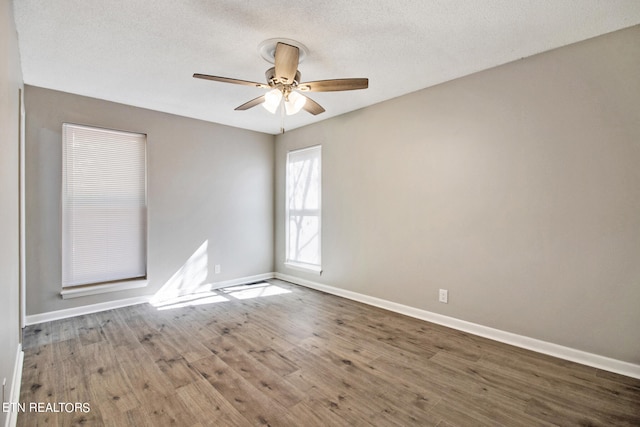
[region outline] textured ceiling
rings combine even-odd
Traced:
[[[640,0],[421,0],[417,1],[329,0],[268,1],[261,0],[14,0],[24,82],[29,84],[268,133],[278,133],[281,119],[258,107],[242,112],[234,111],[235,107],[263,93],[262,89],[194,79],[193,72],[264,82],[264,73],[271,65],[259,56],[258,46],[263,40],[278,37],[298,40],[310,50],[300,69],[303,81],[352,77],[369,77],[370,89],[350,92],[314,93],[309,95],[326,108],[326,112],[316,117],[304,112],[285,117],[285,128],[292,129],[440,83],[528,56],[640,23]]]

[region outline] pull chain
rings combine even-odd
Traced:
[[[284,98],[283,96],[283,100],[280,105],[281,117],[281,125],[280,129],[282,135],[283,134],[285,133],[284,123],[285,117],[285,113]]]

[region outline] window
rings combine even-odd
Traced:
[[[62,204],[62,274],[63,298],[67,289],[87,285],[146,278],[146,136],[142,134],[122,132],[64,123],[63,127]]]
[[[291,267],[297,267],[317,272],[321,272],[321,146],[307,148],[289,152],[287,156],[286,183],[286,264]]]

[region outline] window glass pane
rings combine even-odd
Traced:
[[[316,265],[320,265],[320,259],[319,218],[316,216],[290,216],[289,223],[289,243],[291,259],[299,262]]]
[[[306,209],[318,209],[320,204],[319,158],[307,158],[289,163],[290,186],[289,193],[291,196],[289,199],[289,208],[297,210]]]

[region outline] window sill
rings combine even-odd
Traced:
[[[284,265],[287,268],[313,274],[320,275],[322,274],[322,268],[319,266],[304,264],[292,262],[285,262]]]
[[[69,299],[105,293],[146,287],[148,283],[147,279],[139,279],[137,280],[123,281],[104,284],[93,285],[64,289],[60,292],[63,299]]]

